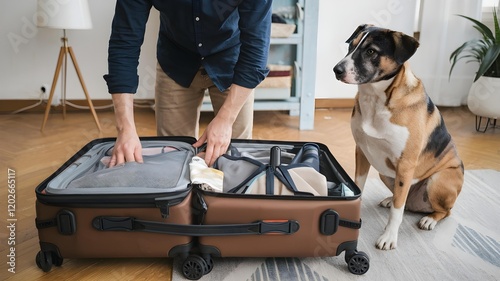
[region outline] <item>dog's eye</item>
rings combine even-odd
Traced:
[[[375,54],[375,50],[373,49],[367,49],[366,54],[369,56],[373,56],[371,55]]]

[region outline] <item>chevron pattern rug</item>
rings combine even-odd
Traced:
[[[491,170],[467,170],[465,174],[465,183],[451,216],[441,221],[433,231],[422,231],[416,226],[422,215],[406,212],[401,225],[397,249],[389,251],[382,251],[375,248],[375,242],[383,230],[387,221],[389,210],[378,206],[379,202],[391,194],[379,179],[373,178],[368,179],[362,198],[362,214],[363,224],[358,242],[358,250],[367,253],[370,259],[370,268],[366,274],[359,276],[350,273],[344,260],[344,253],[337,257],[315,258],[215,258],[213,271],[199,279],[204,281],[287,281],[370,280],[454,280],[500,280],[500,172]],[[173,281],[186,280],[180,271],[182,261],[175,259]]]

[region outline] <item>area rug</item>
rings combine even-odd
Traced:
[[[379,202],[391,194],[379,179],[375,178],[368,179],[362,198],[362,216],[363,222],[358,242],[358,250],[367,253],[370,259],[370,268],[364,275],[358,276],[350,273],[344,260],[344,254],[335,257],[313,258],[215,258],[213,271],[199,279],[203,281],[286,281],[371,280],[454,280],[500,280],[500,172],[491,170],[467,170],[465,174],[465,183],[451,216],[441,221],[433,231],[422,231],[416,226],[422,215],[409,212],[405,213],[400,229],[397,249],[389,251],[382,251],[375,248],[375,242],[382,232],[387,221],[389,210],[378,206]],[[186,280],[180,271],[181,261],[175,259],[173,281]]]

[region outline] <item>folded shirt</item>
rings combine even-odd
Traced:
[[[189,165],[190,169],[190,177],[191,183],[195,184],[199,184],[201,189],[204,190],[216,192],[223,192],[223,181],[224,175],[222,171],[212,168],[208,167],[204,159],[198,156],[194,156],[191,161]]]

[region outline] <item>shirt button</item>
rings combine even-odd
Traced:
[[[195,20],[198,21],[201,19],[198,17],[196,17]]]
[[[202,57],[201,56],[201,60],[204,60],[206,58]]]
[[[202,43],[200,43],[199,42],[198,47],[202,47]]]

